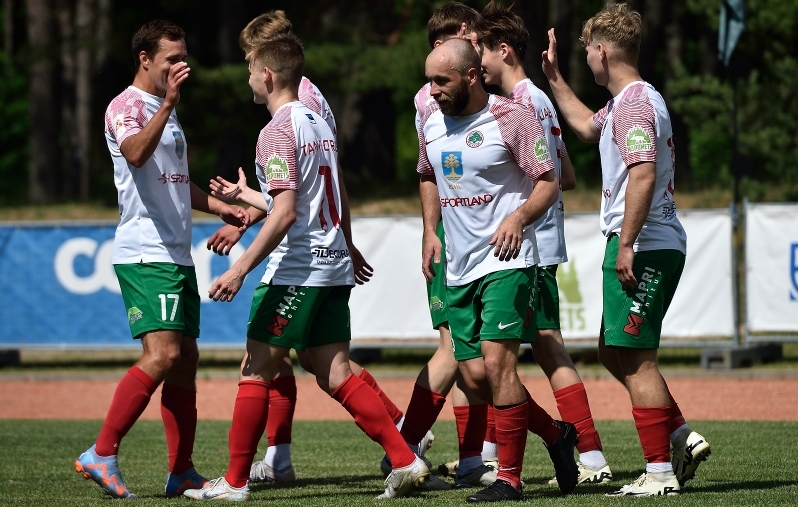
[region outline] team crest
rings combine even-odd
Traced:
[[[545,138],[541,137],[535,142],[534,149],[535,154],[536,158],[539,163],[543,163],[551,159],[551,157],[547,142],[546,142]]]
[[[275,154],[268,161],[265,168],[265,176],[267,181],[278,180],[289,180],[289,171],[286,160]]]
[[[182,161],[185,151],[185,143],[181,132],[177,131],[172,131],[175,142],[175,152],[178,159]]]
[[[441,154],[443,173],[445,178],[453,189],[460,188],[460,186],[457,182],[461,179],[463,175],[462,152],[459,151],[455,152],[442,152]]]
[[[466,143],[468,147],[472,148],[476,148],[482,145],[484,141],[484,137],[482,133],[478,130],[474,130],[469,132],[466,138]]]
[[[635,126],[630,129],[626,137],[626,141],[627,153],[631,154],[637,152],[651,150],[652,148],[652,142],[650,136],[639,126]]]

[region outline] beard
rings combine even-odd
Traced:
[[[458,116],[467,106],[470,99],[470,90],[469,85],[466,79],[461,79],[460,83],[452,92],[452,96],[441,95],[440,99],[436,99],[442,113],[447,116]]]

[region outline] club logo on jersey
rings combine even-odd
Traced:
[[[289,171],[287,161],[276,154],[268,159],[265,169],[265,176],[267,181],[280,180],[289,180]]]
[[[429,299],[429,303],[430,311],[432,312],[441,310],[443,307],[443,303],[437,296],[433,296]]]
[[[650,136],[645,132],[643,128],[639,126],[636,126],[631,128],[627,134],[626,139],[627,153],[631,154],[637,152],[651,150],[652,148],[652,142]]]
[[[142,318],[143,318],[143,314],[141,310],[134,306],[128,310],[128,317],[130,326]]]
[[[468,147],[472,148],[476,148],[482,145],[484,141],[484,137],[482,133],[477,130],[472,130],[474,131],[469,132],[466,138],[466,143]]]
[[[792,289],[790,292],[790,300],[794,301],[798,300],[798,242],[795,242],[790,245],[790,276],[792,285]]]
[[[124,115],[125,114],[121,113],[114,118],[115,127],[115,135],[117,139],[122,136],[126,132],[126,128],[124,124]]]
[[[316,124],[317,123],[313,117],[313,115],[311,114],[305,114],[305,116],[309,119],[312,124]]]
[[[540,137],[535,143],[534,150],[536,158],[539,163],[543,163],[551,159],[550,152],[545,138]]]
[[[182,161],[185,151],[185,143],[181,132],[177,131],[173,131],[172,133],[174,137],[175,143],[175,152],[178,159]]]
[[[457,189],[461,188],[458,182],[463,175],[462,152],[458,151],[456,152],[442,152],[441,155],[443,171],[445,179],[449,182],[449,188],[453,189]]]

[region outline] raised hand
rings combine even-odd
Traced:
[[[548,31],[549,45],[547,50],[542,52],[542,70],[549,80],[555,80],[559,73],[557,49],[557,44],[554,29],[552,28]]]
[[[226,202],[233,202],[239,199],[241,195],[247,187],[247,182],[246,177],[242,168],[238,168],[239,180],[236,184],[229,182],[219,175],[214,179],[210,180],[211,195]]]
[[[180,102],[180,87],[187,78],[188,78],[190,70],[186,62],[178,62],[170,67],[167,77],[165,100],[163,101],[174,107]]]

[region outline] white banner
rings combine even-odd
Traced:
[[[747,204],[745,208],[746,226],[746,278],[747,326],[750,331],[798,331],[798,204]]]
[[[431,329],[424,277],[421,273],[421,217],[354,218],[352,228],[355,243],[375,270],[373,280],[353,290],[350,303],[353,339],[369,341],[373,339],[435,339],[438,333]],[[685,270],[663,326],[663,338],[727,337],[733,336],[733,309],[731,254],[731,220],[728,210],[680,212],[679,216],[688,234],[688,252]],[[601,266],[606,242],[599,230],[598,214],[566,215],[565,228],[570,261],[559,268],[557,277],[560,290],[561,325],[565,339],[598,337],[601,315]]]

